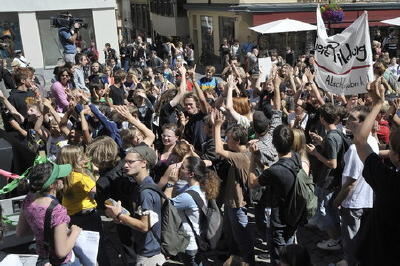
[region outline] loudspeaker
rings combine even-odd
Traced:
[[[2,138],[0,138],[0,169],[2,169],[10,172],[12,168],[13,152],[11,144],[9,142]],[[0,176],[0,188],[3,188],[7,183],[7,179],[2,176]]]

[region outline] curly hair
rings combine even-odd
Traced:
[[[188,170],[194,174],[192,178],[199,182],[201,188],[205,193],[207,199],[215,199],[218,197],[220,186],[220,180],[215,172],[208,169],[202,159],[198,157],[191,156],[186,158]]]
[[[27,177],[29,181],[29,188],[31,192],[37,192],[41,191],[43,186],[51,175],[53,168],[53,167],[52,163],[48,162],[47,163],[39,164],[35,166],[30,170],[28,175]],[[50,188],[47,189],[50,190]]]

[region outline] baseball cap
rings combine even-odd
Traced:
[[[53,162],[53,168],[50,176],[43,186],[42,185],[42,190],[44,190],[46,189],[58,179],[68,176],[71,172],[72,170],[72,166],[69,164],[60,164],[62,165],[54,164]]]
[[[157,161],[157,156],[154,150],[146,145],[141,145],[134,147],[127,150],[127,153],[136,153],[140,155],[141,157],[142,158],[148,162],[149,168],[150,168],[154,167]]]

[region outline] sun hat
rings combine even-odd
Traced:
[[[68,176],[71,172],[72,170],[72,166],[69,164],[63,164],[57,165],[59,164],[52,163],[53,167],[50,177],[47,180],[42,187],[42,191],[46,189],[58,179]]]

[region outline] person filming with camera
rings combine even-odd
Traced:
[[[64,17],[63,21],[67,21],[70,23],[64,23],[60,26],[58,31],[59,39],[63,47],[63,57],[65,62],[75,63],[75,56],[77,52],[77,50],[75,42],[78,36],[78,32],[82,24],[78,22],[74,22],[74,21],[71,14],[68,13],[60,15]]]

